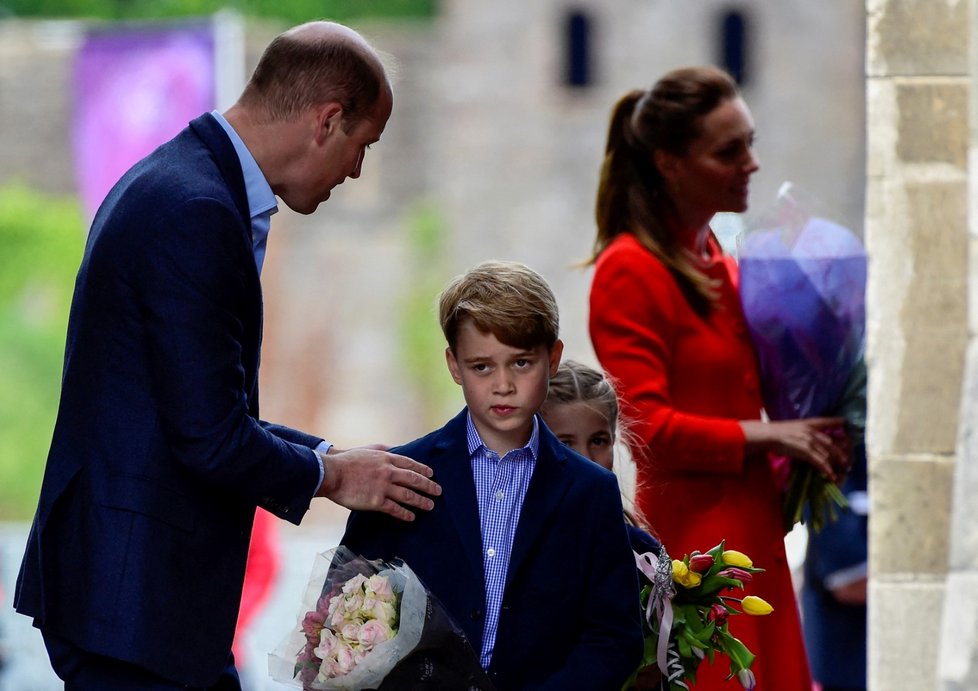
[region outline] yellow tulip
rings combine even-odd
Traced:
[[[673,581],[681,585],[686,588],[693,588],[701,584],[702,580],[702,575],[689,569],[685,562],[678,560],[673,560]]]
[[[741,602],[744,613],[756,616],[761,616],[769,614],[773,611],[773,607],[762,598],[755,596],[745,596]]]
[[[745,554],[736,550],[727,550],[722,553],[722,561],[725,565],[743,568],[752,568],[753,564],[751,559]]]

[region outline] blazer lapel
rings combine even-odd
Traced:
[[[434,450],[438,460],[431,459],[435,474],[434,480],[441,484],[443,491],[442,495],[447,509],[447,514],[453,521],[465,554],[477,574],[483,574],[482,542],[477,500],[466,438],[467,408],[444,427]]]
[[[570,479],[563,470],[566,460],[562,445],[541,422],[540,447],[538,460],[522,508],[514,540],[507,577],[507,585],[513,580],[528,555],[532,553],[534,546],[551,523],[570,486]]]

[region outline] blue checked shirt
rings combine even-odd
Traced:
[[[524,499],[534,471],[539,447],[539,426],[535,416],[530,439],[524,447],[510,451],[501,458],[485,446],[474,425],[470,414],[467,421],[467,439],[479,511],[483,553],[486,604],[480,661],[483,668],[487,670],[492,657],[512,547]]]

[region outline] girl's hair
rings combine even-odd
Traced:
[[[555,405],[584,403],[593,407],[598,406],[597,410],[605,416],[614,437],[619,438],[627,445],[631,446],[632,440],[629,435],[627,423],[620,415],[618,399],[614,385],[607,374],[573,360],[564,360],[559,366],[557,372],[550,380],[549,393],[541,411],[545,418],[547,408]],[[632,525],[642,528],[655,535],[648,523],[635,509],[626,508],[624,512],[626,520]],[[623,496],[623,501],[632,506],[631,500]]]
[[[599,404],[601,412],[607,419],[614,434],[619,421],[619,409],[617,395],[611,383],[604,374],[592,368],[572,360],[568,360],[560,363],[556,375],[550,379],[550,387],[548,396],[544,406],[555,404],[567,404],[581,402],[588,404]]]
[[[697,269],[688,253],[683,250],[668,224],[677,211],[666,187],[665,181],[654,162],[654,152],[661,150],[679,156],[684,155],[693,141],[699,136],[702,118],[723,103],[738,96],[736,85],[730,75],[714,66],[683,68],[667,73],[647,91],[635,90],[624,95],[613,107],[596,200],[597,233],[589,263],[593,263],[618,234],[629,231],[673,273],[691,306],[702,315],[709,312],[717,294],[710,280]]]

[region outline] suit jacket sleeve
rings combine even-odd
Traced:
[[[281,517],[297,522],[308,507],[319,475],[318,463],[305,444],[295,444],[265,430],[251,414],[244,363],[245,321],[253,310],[261,310],[257,284],[249,284],[249,249],[241,237],[241,220],[235,209],[216,199],[196,197],[174,205],[158,223],[168,232],[152,234],[154,244],[141,279],[149,350],[165,435],[176,460],[203,482],[264,506]],[[257,354],[258,342],[250,349]]]
[[[688,315],[679,311],[686,309],[685,300],[668,270],[645,250],[612,247],[599,259],[591,287],[589,324],[591,339],[599,361],[617,383],[624,403],[623,414],[628,416],[631,432],[648,445],[658,463],[678,469],[714,472],[741,472],[744,455],[744,436],[737,420],[688,413],[675,408],[672,390],[673,348]]]

